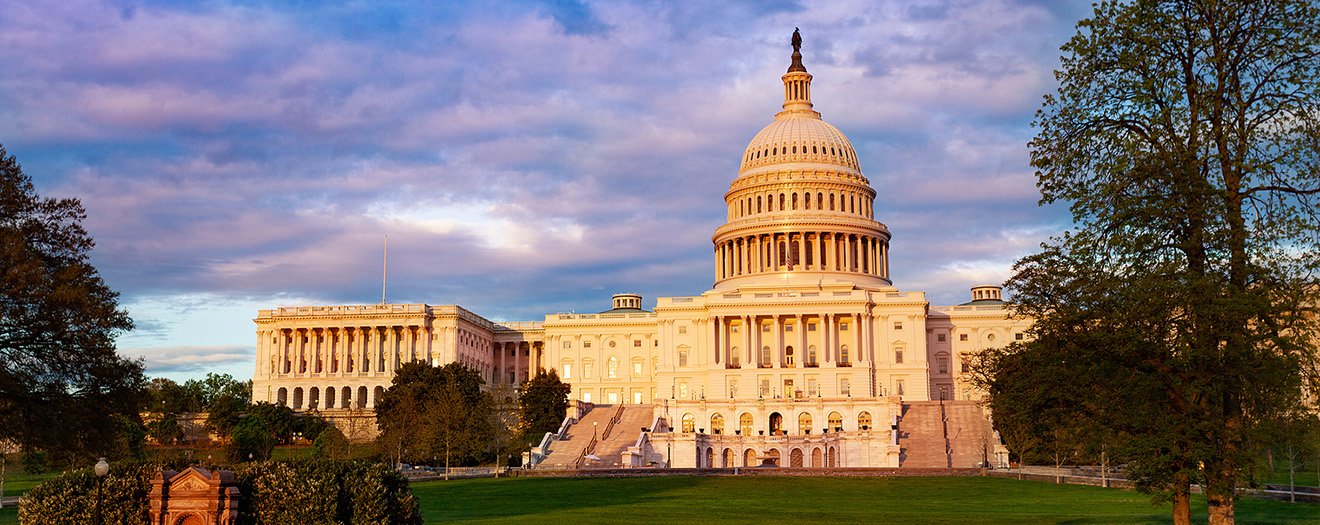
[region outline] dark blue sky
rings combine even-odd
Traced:
[[[1059,48],[1090,8],[1086,2],[1001,1],[787,2],[370,2],[336,7],[320,2],[18,1],[0,11],[0,143],[18,158],[43,195],[80,197],[88,210],[87,227],[99,243],[92,257],[139,326],[118,341],[122,354],[145,357],[149,374],[184,379],[216,371],[251,377],[256,309],[295,304],[371,304],[379,301],[383,238],[390,235],[388,301],[462,305],[494,320],[540,320],[547,313],[606,309],[610,293],[630,290],[648,297],[698,295],[713,281],[711,233],[724,220],[723,198],[748,140],[778,112],[792,29],[800,26],[817,111],[848,135],[878,196],[875,216],[893,232],[892,276],[902,290],[926,291],[935,305],[963,302],[972,284],[1004,281],[1013,261],[1068,226],[1066,209],[1039,208],[1027,151],[1033,113],[1054,84]]]

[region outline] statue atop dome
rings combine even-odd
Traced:
[[[790,73],[795,71],[806,72],[806,69],[802,63],[802,57],[800,50],[802,43],[802,39],[800,35],[799,29],[796,27],[791,39],[791,44],[793,48],[792,63],[788,69]]]

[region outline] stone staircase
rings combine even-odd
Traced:
[[[622,466],[622,455],[628,446],[635,445],[644,427],[649,427],[654,418],[654,411],[652,405],[624,405],[620,418],[613,428],[609,436],[597,443],[594,455],[600,460],[592,460],[584,463],[583,467],[603,467],[610,468]],[[608,412],[613,413],[615,407],[609,407]],[[604,427],[601,422],[602,432]]]
[[[651,405],[623,405],[621,413],[619,405],[607,405],[597,404],[576,423],[568,428],[564,440],[550,442],[548,455],[537,467],[553,469],[573,468],[595,434],[603,434],[616,413],[620,414],[620,418],[607,437],[598,440],[593,454],[601,459],[585,459],[581,467],[607,467],[618,466],[622,461],[622,454],[627,447],[636,443],[642,428],[649,425],[654,417]]]
[[[903,404],[903,415],[899,424],[900,466],[908,468],[977,468],[985,459],[984,452],[988,436],[992,435],[982,409],[975,401],[914,401]]]
[[[945,435],[943,406],[937,401],[914,401],[903,404],[903,412],[899,425],[900,467],[909,468],[949,468],[949,457]]]
[[[977,468],[987,460],[985,449],[993,438],[993,433],[981,407],[974,401],[946,401],[944,405],[947,422],[946,426],[951,458],[951,468]]]

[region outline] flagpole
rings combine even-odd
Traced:
[[[386,305],[386,281],[388,257],[388,237],[387,233],[384,237],[384,250],[382,276],[382,297],[381,304]]]

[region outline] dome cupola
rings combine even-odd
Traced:
[[[800,32],[794,30],[792,62],[783,77],[784,103],[772,122],[759,131],[745,149],[738,176],[725,196],[728,209],[727,223],[713,235],[717,256],[716,289],[772,285],[782,286],[796,282],[822,287],[827,281],[869,287],[892,287],[888,274],[888,243],[890,236],[884,225],[873,220],[872,204],[876,194],[862,173],[853,146],[841,131],[822,120],[811,99],[812,78],[802,61]]]

